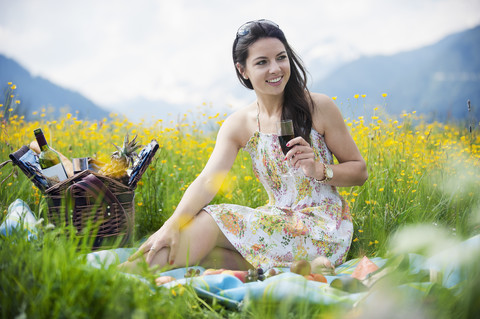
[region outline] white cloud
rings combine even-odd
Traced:
[[[361,54],[389,54],[418,47],[435,42],[447,34],[480,24],[480,3],[475,0],[409,0],[405,1],[359,0],[326,1],[322,0],[272,1],[245,0],[241,1],[150,0],[132,1],[52,1],[17,0],[0,3],[0,52],[14,58],[35,74],[41,75],[57,83],[77,90],[104,106],[140,96],[153,100],[161,99],[174,103],[195,104],[212,101],[238,101],[243,99],[228,90],[238,87],[231,60],[231,47],[236,30],[245,21],[260,18],[268,18],[277,22],[285,32],[292,45],[304,57],[306,64],[318,57],[332,64],[338,60],[352,59]],[[247,99],[252,96],[245,92]]]

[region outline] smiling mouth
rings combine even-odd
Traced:
[[[278,83],[282,78],[283,77],[279,77],[274,79],[268,80],[265,82],[272,83]]]

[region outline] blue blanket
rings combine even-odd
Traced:
[[[337,267],[335,276],[325,276],[328,283],[306,280],[303,276],[290,272],[288,268],[274,268],[280,274],[270,277],[263,281],[250,282],[244,283],[236,277],[230,274],[202,275],[205,269],[197,266],[188,268],[197,269],[201,272],[199,276],[186,278],[187,268],[180,268],[160,273],[159,276],[170,276],[177,279],[162,286],[172,288],[179,285],[191,285],[199,296],[218,300],[229,306],[239,306],[243,302],[251,299],[258,300],[265,298],[271,300],[295,302],[305,300],[315,303],[328,305],[341,303],[352,304],[360,299],[365,293],[349,293],[330,287],[330,283],[335,279],[344,276],[350,276],[361,259],[353,259]],[[120,248],[119,249],[99,251],[88,254],[88,263],[95,267],[103,267],[122,262],[126,260],[134,250],[129,248]],[[377,266],[382,267],[387,260],[377,257],[371,259]]]
[[[200,276],[191,278],[184,278],[188,268],[180,268],[161,273],[158,276],[170,276],[177,279],[162,286],[172,289],[179,285],[191,285],[200,297],[217,300],[228,306],[238,307],[251,300],[264,300],[288,302],[302,302],[306,301],[323,305],[339,305],[350,307],[359,302],[368,302],[369,298],[374,298],[371,290],[351,293],[334,288],[330,284],[336,279],[350,276],[362,259],[352,259],[337,267],[335,276],[326,276],[327,283],[306,280],[303,276],[289,272],[286,268],[275,269],[283,272],[278,275],[270,277],[263,281],[244,283],[234,276],[227,274],[210,275],[202,276],[204,268],[200,267],[189,267],[200,270]],[[453,258],[459,251],[468,256],[480,256],[480,234],[445,250],[431,257],[427,257],[412,253],[400,256],[404,268],[400,270],[401,266],[397,258],[387,259],[376,257],[369,259],[378,266],[379,270],[368,276],[364,283],[370,279],[397,271],[406,277],[403,283],[394,287],[396,291],[406,296],[420,300],[428,296],[432,290],[441,287],[457,293],[456,288],[467,279],[468,275],[465,270],[459,267],[459,261]],[[136,249],[117,249],[95,252],[88,255],[91,266],[100,267],[125,261]],[[436,277],[437,272],[442,275]]]

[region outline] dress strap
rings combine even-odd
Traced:
[[[257,100],[257,121],[258,129],[259,133],[261,131],[260,127],[259,112],[259,104]]]

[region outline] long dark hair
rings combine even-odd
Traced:
[[[261,20],[248,23],[248,29],[243,29],[245,34],[237,34],[236,38],[233,44],[232,54],[234,65],[237,63],[245,67],[249,47],[258,40],[264,38],[275,38],[281,41],[285,47],[290,64],[291,74],[284,91],[284,98],[282,108],[281,119],[292,119],[296,136],[302,136],[306,141],[310,143],[310,134],[312,127],[312,118],[313,102],[307,87],[307,77],[306,70],[301,60],[288,43],[282,30],[272,22],[266,23]],[[237,68],[235,67],[237,76],[243,86],[249,89],[253,89],[250,79],[244,79]]]

